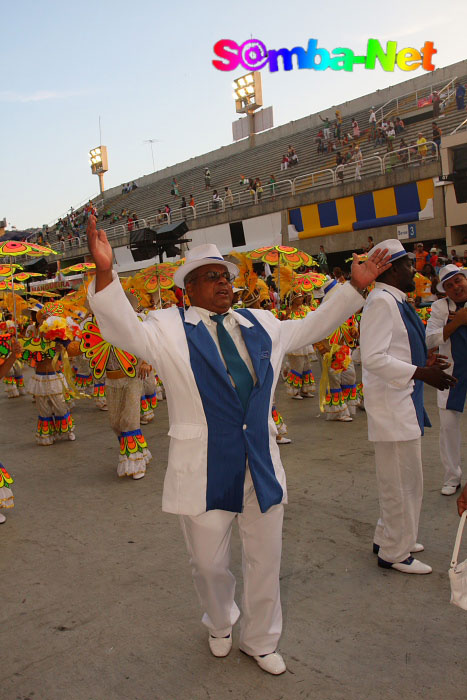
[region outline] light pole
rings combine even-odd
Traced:
[[[143,143],[150,144],[152,160],[153,168],[153,172],[155,172],[155,164],[153,150],[153,143],[157,143],[162,142],[158,139],[157,139],[151,138],[153,139],[148,139],[143,142]]]

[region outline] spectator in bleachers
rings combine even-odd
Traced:
[[[323,130],[325,140],[326,139],[331,139],[330,122],[327,116],[323,119],[320,114],[319,116],[324,125]]]
[[[214,189],[212,197],[213,209],[216,210],[219,208],[222,203],[222,201],[216,189],[215,191]]]
[[[401,118],[397,116],[395,120],[394,128],[397,135],[403,132],[405,128],[405,124]]]
[[[205,188],[206,190],[211,188],[211,175],[210,171],[208,167],[205,167],[204,170],[204,174]]]
[[[433,116],[435,119],[439,117],[440,113],[440,107],[441,99],[439,94],[437,91],[433,91],[432,96]]]
[[[371,140],[375,140],[376,132],[376,114],[374,108],[372,107],[370,112],[369,121],[369,140],[371,137]]]
[[[361,181],[361,170],[363,163],[363,155],[357,143],[355,146],[354,154],[353,158],[355,162],[355,181]]]
[[[164,218],[165,218],[161,209],[159,207],[156,217],[156,226],[157,224],[161,224],[164,222]]]
[[[341,126],[343,122],[342,116],[340,110],[336,109],[335,111],[335,115],[337,123]]]
[[[276,184],[276,180],[275,176],[271,173],[269,180],[269,184],[271,197],[274,202],[275,196]]]
[[[395,137],[396,135],[394,127],[394,124],[391,122],[392,123],[388,125],[388,127],[386,131],[386,141],[388,149],[388,151],[392,151],[393,149]]]
[[[334,138],[340,142],[341,140],[341,124],[340,122],[336,120],[333,124],[333,132]]]
[[[225,202],[226,202],[228,206],[233,207],[234,203],[234,199],[233,194],[229,186],[225,186]]]
[[[171,192],[172,196],[176,197],[180,196],[178,183],[175,177],[172,177],[171,184]]]
[[[435,145],[436,143],[438,149],[438,153],[439,155],[440,144],[441,146],[441,141],[442,131],[435,121],[433,122],[432,123],[432,140],[434,144],[432,144],[432,154],[435,155],[436,153],[436,149]]]
[[[289,166],[292,166],[298,164],[298,157],[294,148],[289,146],[289,150],[287,156],[289,160]]]
[[[376,146],[380,146],[384,145],[385,139],[385,135],[383,130],[382,125],[378,124],[376,131],[376,135],[375,144]]]
[[[112,214],[112,213],[109,207],[104,213],[102,217],[104,221],[105,220],[111,218]]]
[[[358,139],[360,136],[360,129],[357,121],[354,117],[352,121],[353,137],[354,139]]]
[[[240,177],[239,184],[244,186],[248,186],[249,184],[249,177],[248,179],[245,175],[241,174]]]
[[[284,154],[282,158],[280,169],[282,170],[286,170],[288,169],[289,161],[288,156]]]
[[[345,183],[344,182],[344,166],[345,162],[343,157],[340,151],[337,151],[336,156],[336,175],[338,179],[338,183],[341,184]]]
[[[416,144],[418,149],[418,153],[422,162],[422,164],[427,155],[427,147],[426,145],[427,141],[422,132],[419,132]]]
[[[249,180],[249,191],[253,201],[256,202],[256,184],[252,177]]]
[[[193,194],[192,195],[191,193],[190,198],[189,206],[194,208],[195,206],[195,202]]]
[[[260,179],[261,178],[256,178],[255,182],[257,198],[257,201],[261,200],[262,195],[263,191],[262,183]]]
[[[133,217],[130,215],[127,220],[127,226],[128,232],[132,233],[131,232],[135,229]]]
[[[317,134],[316,139],[315,137],[315,142],[317,145],[317,154],[324,153],[324,134],[322,129],[320,129]]]
[[[466,90],[464,86],[459,82],[456,85],[456,90],[455,94],[457,109],[462,111],[465,107],[465,102],[464,104]]]
[[[139,229],[139,223],[138,216],[136,212],[133,212],[132,217],[134,224],[136,229]]]
[[[167,216],[168,219],[170,217],[171,209],[169,205],[167,203],[164,208],[164,212]]]
[[[182,216],[185,220],[187,217],[187,205],[186,200],[184,196],[182,196],[181,203],[180,207],[181,207]]]
[[[131,188],[131,190],[134,190],[138,188],[138,185],[134,182],[136,181],[132,181]]]

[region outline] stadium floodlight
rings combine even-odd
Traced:
[[[259,71],[255,71],[239,77],[232,84],[234,91],[234,98],[237,113],[251,113],[263,106],[262,97],[262,90],[261,75]]]
[[[108,164],[107,147],[102,145],[101,145],[90,150],[88,155],[89,157],[89,163],[92,173],[99,176],[100,192],[103,193],[104,189],[104,173],[108,171]]]

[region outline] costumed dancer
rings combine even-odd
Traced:
[[[137,479],[145,477],[147,465],[152,457],[140,427],[140,401],[143,384],[143,376],[146,372],[144,364],[133,355],[109,344],[103,339],[96,321],[92,319],[85,322],[82,332],[80,348],[90,362],[90,368],[96,381],[101,381],[105,372],[106,382],[106,398],[110,424],[119,441],[120,450],[117,468],[118,477],[128,476]],[[127,298],[132,296],[127,293]]]
[[[313,345],[307,345],[292,352],[287,354],[287,360],[289,364],[289,369],[286,381],[287,385],[287,392],[292,399],[312,398],[314,394],[315,379],[311,367],[311,357],[314,353]],[[297,320],[305,318],[313,309],[304,306],[304,297],[303,293],[298,287],[291,290],[286,311],[283,320]]]
[[[22,372],[22,365],[19,360],[15,360],[6,374],[2,375],[5,386],[5,392],[8,398],[16,398],[27,393],[24,386],[24,378]],[[12,337],[16,336],[16,329],[10,313],[5,314],[5,319],[0,325],[0,333]]]
[[[269,310],[272,306],[267,285],[263,280],[257,277],[256,273],[252,273],[248,282],[248,287],[244,292],[242,300],[242,307],[238,308],[262,309]],[[293,441],[287,435],[287,426],[284,421],[282,415],[277,409],[274,395],[271,413],[277,431],[276,440],[277,444],[289,444]],[[251,289],[253,283],[256,283],[255,287]],[[242,271],[241,265],[239,270]]]
[[[433,303],[431,315],[428,321],[426,331],[426,341],[429,349],[438,347],[441,355],[446,356],[451,365],[446,371],[458,380],[456,385],[448,390],[438,391],[437,398],[440,420],[440,434],[439,439],[440,457],[444,470],[444,479],[441,493],[447,496],[455,494],[460,485],[462,476],[461,463],[461,424],[467,396],[467,269],[458,267],[452,263],[442,268],[439,273],[438,293],[446,293],[446,297]]]
[[[10,370],[16,360],[16,357],[22,353],[22,346],[13,338],[9,334],[2,331],[0,338],[1,347],[0,348],[0,378],[3,378]],[[0,509],[10,509],[14,507],[14,498],[11,486],[13,479],[1,463],[0,465]],[[0,512],[0,524],[4,523],[6,519],[5,515]]]
[[[355,366],[352,360],[352,350],[355,346],[358,335],[357,321],[353,315],[330,336],[315,345],[318,351],[322,370],[320,385],[320,408],[325,414],[326,420],[330,421],[351,422],[351,415],[355,414],[356,408],[360,403],[361,399],[357,386]],[[330,303],[333,294],[338,289],[338,281],[330,280],[324,286],[324,297],[321,305]]]
[[[62,317],[55,315],[63,311],[62,305],[52,302],[46,303],[38,316],[41,324],[39,328],[39,337],[22,340],[23,351],[22,358],[36,368],[29,386],[29,393],[33,394],[39,412],[36,433],[36,442],[40,445],[51,445],[57,440],[62,439],[75,441],[74,423],[65,398],[73,384],[66,347],[76,336],[77,331]],[[63,376],[57,371],[57,364],[60,357],[66,369],[66,385]]]

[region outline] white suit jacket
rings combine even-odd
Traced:
[[[414,387],[413,375],[416,369],[411,360],[411,353],[407,330],[395,301],[404,302],[407,296],[395,287],[383,283],[375,282],[375,288],[369,295],[362,314],[360,329],[360,339],[362,370],[362,377],[368,423],[368,435],[370,441],[407,441],[420,437],[421,432],[411,395]]]
[[[140,322],[127,300],[115,272],[113,282],[96,294],[94,280],[90,285],[88,297],[102,334],[107,341],[144,359],[153,365],[164,383],[167,397],[170,427],[169,431],[170,441],[168,464],[163,491],[163,511],[196,516],[206,511],[208,444],[209,427],[191,364],[186,332],[178,307],[149,312],[144,322]],[[254,316],[271,340],[271,352],[263,362],[272,367],[274,375],[268,398],[268,415],[269,449],[276,479],[283,491],[282,503],[287,500],[285,475],[276,441],[276,429],[271,414],[272,400],[284,354],[325,337],[362,306],[362,296],[349,284],[345,284],[334,294],[332,303],[322,306],[302,320],[279,321],[267,310],[251,310]],[[195,309],[189,308],[185,315],[185,323],[195,327],[202,322]],[[239,324],[246,329],[255,325],[239,313],[234,312]]]
[[[451,339],[443,340],[443,330],[449,319],[449,313],[456,313],[456,306],[455,302],[446,297],[435,302],[432,305],[431,315],[428,321],[426,329],[426,337],[427,347],[430,349],[438,347],[441,355],[447,356],[450,366],[444,371],[452,375],[454,364],[451,349]],[[449,390],[437,390],[437,399],[438,407],[445,409],[450,392]]]

